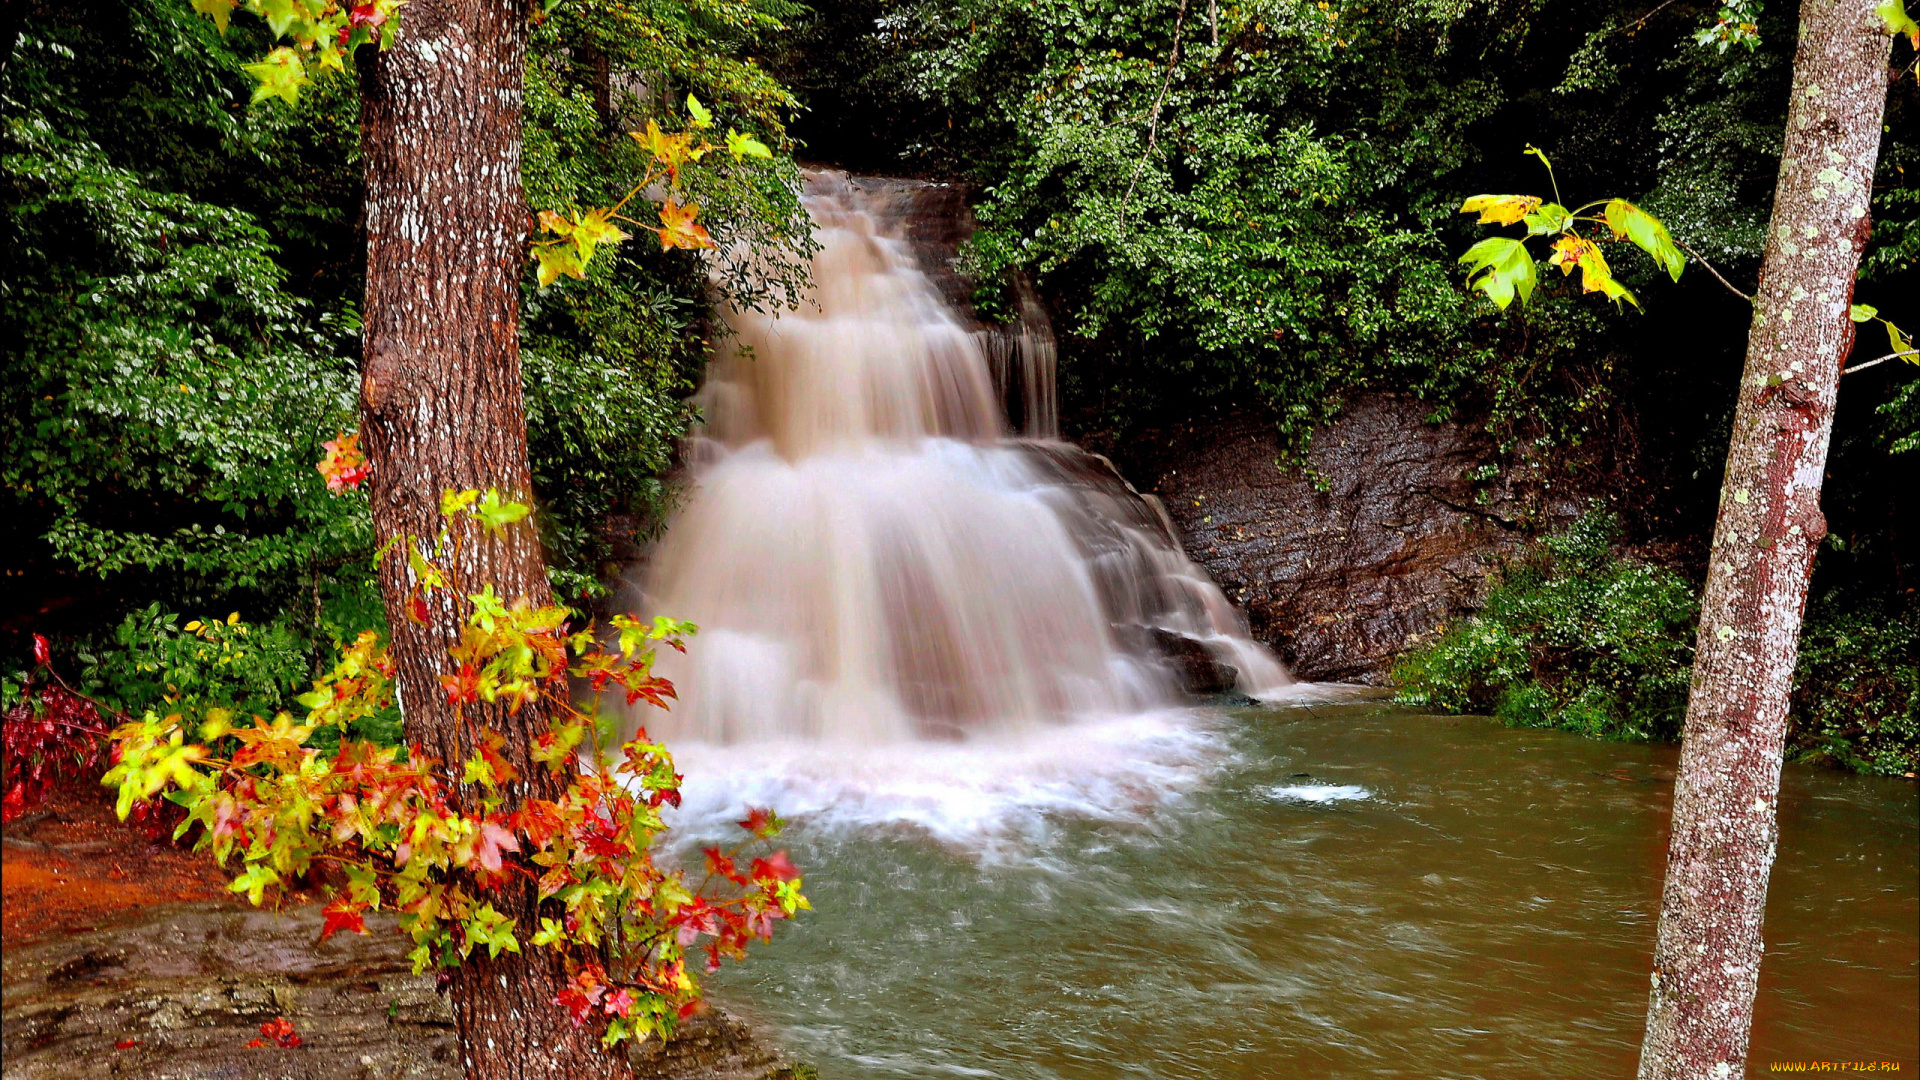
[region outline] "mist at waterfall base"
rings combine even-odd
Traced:
[[[1149,1077],[1629,1075],[1638,1048],[1671,789],[1672,748],[1611,745],[1468,718],[1422,717],[1291,681],[1174,541],[1157,510],[1096,460],[1053,437],[1050,337],[1031,307],[1009,328],[977,327],[958,314],[912,236],[928,187],[813,176],[806,201],[820,225],[814,308],[730,315],[742,349],[717,361],[700,400],[710,423],[691,448],[690,492],[635,590],[641,609],[700,623],[687,655],[662,661],[683,696],[673,712],[636,711],[686,773],[685,806],[670,816],[680,854],[733,837],[748,805],[778,808],[815,909],[708,983],[716,997],[828,1077]],[[1920,1026],[1920,833],[1912,784],[1789,769],[1753,1060],[1912,1060]],[[1201,642],[1265,708],[1195,708],[1155,641]]]

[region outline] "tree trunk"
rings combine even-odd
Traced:
[[[507,736],[503,750],[525,779],[508,792],[509,809],[531,793],[554,798],[562,786],[528,757],[532,736],[546,727],[548,712],[531,706],[515,716],[476,703],[460,721],[439,685],[467,607],[443,591],[432,593],[424,625],[408,618],[407,603],[416,585],[403,553],[410,538],[436,538],[442,529],[439,498],[444,489],[496,488],[526,501],[531,493],[517,332],[519,283],[526,255],[528,215],[520,185],[521,115],[528,10],[512,0],[412,0],[392,48],[363,66],[362,145],[366,183],[367,283],[362,380],[363,434],[372,465],[370,497],[378,542],[399,545],[381,560],[379,574],[407,739],[455,768],[471,754],[473,730],[485,725]],[[453,974],[451,990],[467,1078],[478,1080],[532,1077],[590,1078],[631,1075],[624,1056],[603,1052],[593,1025],[576,1029],[555,1000],[566,974],[549,951],[528,946],[490,961],[478,949]],[[551,596],[536,533],[525,521],[498,540],[469,525],[454,525],[454,542],[433,555],[469,593],[490,582],[507,602],[550,603]],[[497,909],[516,918],[523,944],[536,929],[537,895],[528,881],[491,898]]]
[[[1791,684],[1813,559],[1827,529],[1819,502],[1840,372],[1854,337],[1848,311],[1859,257],[1869,232],[1869,199],[1888,87],[1888,36],[1869,0],[1804,0],[1786,135],[1706,583],[1673,811],[1673,825],[1653,969],[1649,1016],[1639,1073],[1642,1080],[1702,1080],[1743,1075],[1762,950],[1761,926],[1776,837],[1776,809]]]

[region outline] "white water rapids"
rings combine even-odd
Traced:
[[[693,441],[687,498],[653,554],[641,588],[641,609],[697,622],[689,654],[661,660],[681,699],[669,715],[642,709],[633,717],[679,751],[692,778],[704,748],[725,746],[730,790],[753,789],[783,806],[880,802],[879,817],[911,816],[940,832],[1001,814],[995,806],[1088,802],[1089,790],[1061,791],[1100,770],[1116,741],[1163,747],[1189,742],[1173,713],[1181,703],[1175,670],[1162,651],[1167,639],[1194,641],[1237,672],[1237,691],[1257,698],[1277,694],[1292,682],[1273,654],[1250,639],[1236,609],[1175,544],[1164,515],[1096,458],[1054,437],[1052,334],[1033,304],[1012,328],[980,327],[946,300],[904,233],[928,185],[812,174],[804,201],[818,228],[812,292],[795,311],[724,313],[736,336],[714,363],[698,400],[706,422]],[[1025,430],[1011,430],[1003,403],[1014,401]],[[1139,786],[1163,786],[1169,776],[1139,776]]]

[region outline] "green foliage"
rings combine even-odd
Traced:
[[[227,619],[181,620],[156,604],[129,614],[114,632],[115,651],[110,662],[102,663],[98,657],[82,654],[84,684],[104,703],[135,715],[150,710],[193,710],[221,704],[248,713],[273,714],[290,704],[295,690],[310,679],[310,663],[304,640],[283,625],[258,626],[242,622],[235,611]]]
[[[1402,702],[1460,712],[1483,712],[1517,725],[1563,728],[1598,738],[1676,739],[1685,711],[1697,603],[1686,581],[1670,570],[1613,555],[1611,547],[1620,527],[1616,517],[1596,509],[1504,570],[1480,611],[1404,657],[1394,671]]]
[[[321,445],[355,426],[361,288],[357,89],[352,78],[315,79],[286,100],[252,102],[256,81],[242,66],[270,52],[270,28],[249,16],[220,29],[182,0],[85,1],[27,10],[0,101],[0,187],[6,188],[10,261],[0,272],[0,424],[9,444],[4,533],[33,627],[84,645],[102,667],[164,646],[167,633],[125,642],[115,629],[132,612],[241,611],[247,623],[296,635],[311,663],[382,619],[370,576],[371,528],[363,498],[328,498]],[[689,181],[703,202],[702,220],[733,261],[722,279],[737,302],[758,303],[797,284],[791,260],[768,259],[771,274],[752,270],[753,253],[802,250],[809,241],[790,183],[795,174],[782,122],[793,103],[779,84],[745,58],[791,9],[778,0],[691,2],[567,4],[535,30],[527,77],[526,188],[536,205],[610,205],[640,176],[646,157],[620,130],[683,111],[665,91],[697,92],[719,130],[769,149]],[[671,448],[691,417],[684,401],[710,347],[708,272],[691,255],[628,242],[581,280],[544,290],[527,274],[523,334],[530,450],[557,587],[570,598],[595,592],[620,531],[657,517]]]
[[[1563,728],[1596,738],[1677,740],[1687,704],[1697,599],[1694,588],[1676,572],[1613,553],[1619,522],[1607,512],[1593,511],[1504,568],[1479,612],[1444,629],[1437,638],[1403,656],[1393,671],[1401,702],[1453,712],[1487,713],[1512,724]],[[1787,748],[1789,758],[1882,775],[1911,774],[1920,762],[1920,620],[1912,606],[1863,601],[1830,589],[1811,605],[1801,640]]]
[[[1829,593],[1811,604],[1802,634],[1793,701],[1794,725],[1789,740],[1789,755],[1798,760],[1832,764],[1860,772],[1882,775],[1912,775],[1920,766],[1920,611]]]

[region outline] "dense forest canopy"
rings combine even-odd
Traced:
[[[772,168],[720,176],[698,193],[720,250],[804,250],[796,161],[965,181],[981,228],[967,251],[983,316],[1008,313],[1018,274],[1034,280],[1062,330],[1067,434],[1113,450],[1159,424],[1261,408],[1297,448],[1356,392],[1395,390],[1495,432],[1504,458],[1617,476],[1629,540],[1667,542],[1692,575],[1718,487],[1749,308],[1696,263],[1677,285],[1635,251],[1613,260],[1645,308],[1611,306],[1550,274],[1543,302],[1502,314],[1466,290],[1455,260],[1476,235],[1460,199],[1483,190],[1549,193],[1549,178],[1526,146],[1544,149],[1568,198],[1631,196],[1737,287],[1752,290],[1777,164],[1795,31],[1792,7],[1745,4],[1758,29],[1730,45],[1699,33],[1725,15],[1710,3],[1263,3],[869,0],[837,4],[663,2],[558,6],[536,29],[527,71],[526,178],[529,207],[612,204],[645,164],[620,131],[676,116],[688,91],[775,145]],[[352,426],[363,246],[353,80],[316,82],[296,103],[252,102],[243,65],[270,45],[258,20],[235,20],[225,36],[182,1],[135,3],[13,6],[20,31],[5,62],[3,173],[12,253],[3,272],[8,508],[9,650],[35,629],[78,644],[97,690],[132,708],[169,691],[115,658],[173,655],[192,616],[238,611],[275,644],[228,678],[268,698],[307,677],[328,641],[380,623],[364,503],[329,498],[313,466],[323,441]],[[716,336],[707,271],[689,254],[629,242],[582,280],[524,289],[522,334],[533,466],[555,582],[568,598],[591,600],[638,531],[658,521],[688,398]],[[1825,501],[1835,537],[1821,557],[1811,651],[1849,670],[1909,666],[1915,649],[1912,450],[1920,438],[1920,379],[1896,362],[1845,379]],[[1855,300],[1920,323],[1920,100],[1911,69],[1896,79],[1873,198],[1874,229]],[[774,286],[741,265],[725,282],[746,303],[766,302]],[[1891,688],[1881,713],[1912,713],[1912,691]],[[1885,351],[1865,326],[1854,357]]]

